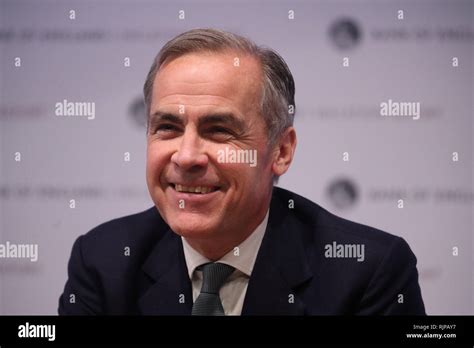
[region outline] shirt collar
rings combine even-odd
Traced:
[[[267,212],[263,220],[257,228],[242,242],[231,250],[220,259],[217,261],[219,262],[227,264],[235,268],[250,277],[252,272],[261,243],[266,230],[269,214],[269,209]],[[183,249],[189,277],[191,280],[195,269],[201,265],[211,261],[192,248],[186,240],[185,238],[181,237],[183,244]]]

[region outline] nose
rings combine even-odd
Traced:
[[[172,155],[171,160],[177,167],[183,171],[194,172],[201,170],[207,166],[208,162],[208,157],[203,151],[203,145],[198,133],[191,125],[186,126],[186,127],[177,151]]]

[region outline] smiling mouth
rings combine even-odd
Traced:
[[[214,192],[220,189],[216,186],[187,186],[179,184],[170,184],[171,187],[178,192],[188,193],[197,194],[206,194]]]

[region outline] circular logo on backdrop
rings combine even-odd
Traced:
[[[338,48],[343,50],[352,49],[360,43],[362,37],[362,33],[359,25],[354,19],[348,18],[341,18],[334,21],[331,25],[329,29],[329,36],[332,43]]]
[[[359,191],[354,181],[348,178],[338,178],[330,182],[326,192],[328,199],[332,205],[341,210],[345,209],[350,208],[355,205],[359,197]]]
[[[143,98],[143,97],[140,96],[132,100],[129,107],[129,116],[132,120],[133,123],[138,127],[142,128],[146,128],[147,124],[146,110],[145,105]]]

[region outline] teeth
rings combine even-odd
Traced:
[[[181,185],[180,184],[176,184],[175,187],[176,191],[180,192],[184,192],[197,193],[206,194],[212,191],[213,189],[210,187],[198,186],[194,187]]]
[[[212,191],[212,188],[208,187],[201,187],[200,190],[200,192],[204,194],[208,193]]]

